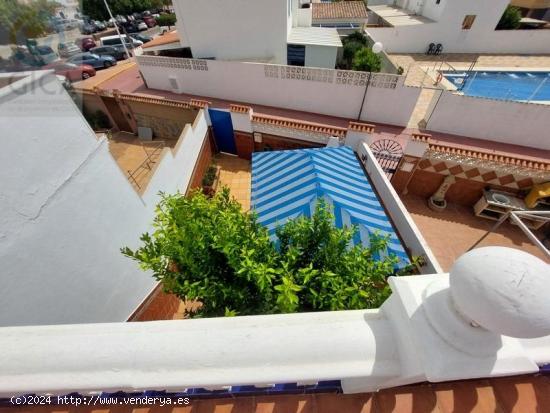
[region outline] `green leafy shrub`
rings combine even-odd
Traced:
[[[352,69],[357,71],[380,72],[382,63],[380,56],[374,53],[369,47],[364,47],[357,51],[354,56],[352,62]]]
[[[377,307],[390,295],[386,278],[393,274],[397,258],[388,255],[380,261],[374,256],[386,247],[388,239],[373,235],[370,247],[360,245],[352,246],[350,242],[358,228],[340,228],[334,226],[332,213],[326,204],[320,200],[312,217],[292,220],[277,229],[279,244],[275,245],[270,239],[266,228],[258,223],[255,214],[242,212],[240,204],[231,197],[226,187],[210,198],[198,190],[189,196],[163,194],[157,209],[153,233],[141,235],[142,246],[136,250],[123,248],[122,253],[138,261],[143,269],[152,271],[156,279],[163,282],[165,290],[175,294],[184,300],[200,300],[203,304],[196,316],[223,316],[369,308]]]
[[[499,22],[496,27],[496,30],[509,30],[518,29],[520,25],[520,21],[522,17],[521,12],[519,8],[514,6],[508,6],[505,10]]]
[[[175,25],[176,21],[176,15],[174,14],[161,14],[156,19],[157,24],[160,26],[166,26],[170,27]]]

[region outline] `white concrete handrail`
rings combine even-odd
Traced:
[[[550,280],[537,275],[545,263],[525,253],[490,247],[475,250],[459,259],[461,264],[449,283],[449,274],[440,274],[389,278],[393,293],[380,309],[333,312],[145,322],[0,328],[0,397],[26,393],[63,395],[72,392],[87,394],[97,392],[163,390],[180,392],[190,388],[216,388],[245,385],[267,386],[271,384],[340,380],[345,393],[362,392],[429,380],[433,382],[484,377],[492,377],[539,372],[539,366],[550,362],[550,336],[538,337],[550,330],[550,317],[541,315],[541,301],[549,291]],[[493,285],[496,276],[502,273],[499,262],[508,268],[506,286],[494,288],[507,297],[506,309],[489,294],[482,311],[462,311],[469,295],[462,291],[482,279],[485,285]],[[493,270],[486,275],[471,266],[485,256],[489,257]],[[520,339],[499,335],[500,328],[521,332],[519,336],[540,338]],[[532,302],[520,304],[527,288],[531,293]],[[461,306],[453,307],[453,299]]]

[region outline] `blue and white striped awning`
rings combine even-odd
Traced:
[[[271,238],[275,240],[275,228],[288,220],[302,215],[311,216],[315,209],[317,198],[322,197],[332,206],[335,217],[335,224],[339,227],[357,225],[359,230],[354,240],[368,246],[370,242],[370,234],[377,232],[382,235],[390,235],[389,249],[382,254],[394,254],[400,259],[399,268],[410,262],[407,254],[375,192],[367,179],[359,162],[351,148],[343,146],[312,149],[305,149],[252,153],[252,192],[251,197],[252,205],[259,217],[259,222],[268,228]]]

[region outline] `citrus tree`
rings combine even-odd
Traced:
[[[194,316],[242,315],[370,308],[378,307],[390,294],[386,280],[388,276],[394,274],[397,258],[389,255],[380,260],[376,258],[379,252],[386,248],[387,238],[373,236],[369,247],[352,245],[351,241],[357,230],[353,227],[340,229],[334,226],[332,212],[325,202],[319,201],[312,218],[302,217],[288,222],[276,230],[278,243],[271,242],[266,228],[259,224],[255,214],[243,212],[239,203],[231,198],[226,187],[210,198],[198,191],[186,197],[179,195],[163,195],[157,208],[153,233],[143,233],[139,249],[122,248],[124,254],[138,261],[143,269],[152,271],[155,278],[163,283],[165,291],[173,293],[185,300],[199,300],[203,305]]]

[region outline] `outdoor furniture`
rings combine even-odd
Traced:
[[[437,55],[441,54],[442,50],[443,52],[443,47],[441,43],[440,43],[438,44],[437,44],[434,54]]]
[[[436,47],[434,43],[430,43],[428,47],[428,49],[426,53],[428,55],[434,54],[435,53]]]

